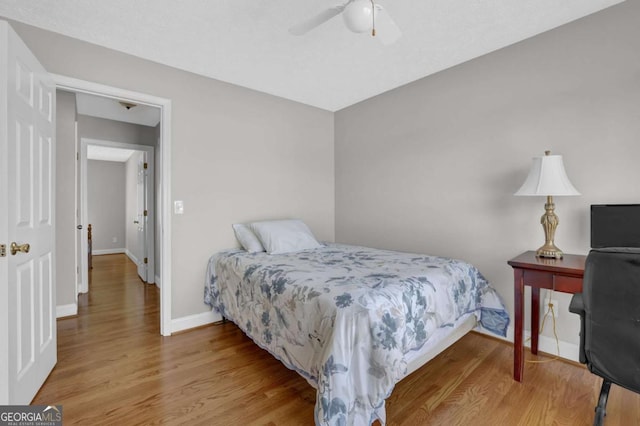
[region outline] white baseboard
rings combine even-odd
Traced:
[[[60,305],[56,306],[56,318],[60,318],[64,317],[73,316],[77,315],[77,311],[78,311],[76,302],[72,304],[62,305]]]
[[[137,265],[139,265],[139,262],[136,256],[131,252],[127,249],[124,249],[124,253],[129,257],[129,259]]]
[[[128,249],[124,249],[123,253],[125,253],[130,260],[135,264],[139,267],[141,262],[140,262],[136,256],[130,251]],[[154,282],[159,289],[160,287],[159,282],[159,278],[160,277],[156,276],[151,277],[154,278],[156,282],[152,281],[147,281],[147,284],[154,284]]]
[[[171,328],[170,332],[173,333],[186,330],[197,327],[213,323],[222,320],[221,315],[212,311],[209,311],[198,314],[196,314],[174,319],[172,319],[171,324]]]
[[[113,249],[110,249],[92,250],[92,255],[99,255],[118,254],[125,253],[125,248],[117,248]]]
[[[556,339],[543,335],[539,335],[538,346],[539,351],[541,351],[551,355],[557,355],[562,358],[573,361],[579,362],[579,345],[572,343],[561,341],[560,340],[556,346]],[[509,326],[506,337],[498,336],[486,330],[479,327],[475,330],[481,333],[513,343],[514,339],[514,331],[513,326]],[[530,342],[526,340],[531,336],[530,330],[524,330],[525,347],[530,347]],[[559,354],[558,351],[558,345],[559,347]]]

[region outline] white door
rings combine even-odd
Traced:
[[[76,254],[76,286],[75,297],[77,303],[77,295],[80,293],[86,293],[89,291],[88,264],[88,227],[89,225],[83,216],[84,210],[81,202],[86,193],[83,194],[83,188],[86,192],[86,187],[80,184],[81,168],[82,163],[78,157],[75,164],[75,190],[76,194],[75,201],[76,223],[76,244],[75,248]],[[76,122],[74,135],[75,141],[75,152],[79,154],[81,150],[79,144],[77,120]]]
[[[80,148],[80,155],[81,161],[76,162],[76,184],[78,192],[76,202],[77,206],[76,245],[76,251],[79,247],[79,252],[77,260],[77,272],[79,272],[78,293],[84,294],[89,292],[88,249],[88,235],[87,230],[88,224],[87,199],[87,144],[83,142]],[[77,129],[77,122],[76,125],[76,141],[78,140]],[[79,175],[82,178],[78,179]]]
[[[137,188],[137,246],[139,249],[140,256],[138,259],[138,274],[143,282],[148,282],[147,271],[148,257],[147,236],[146,238],[147,228],[147,220],[148,216],[146,192],[148,175],[147,170],[147,152],[141,151],[138,159]]]
[[[6,21],[0,21],[0,244],[5,245],[4,257],[0,257],[0,404],[29,404],[56,363],[55,278],[54,238],[55,114],[55,86],[51,78]]]

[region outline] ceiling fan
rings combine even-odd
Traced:
[[[342,14],[346,27],[353,32],[358,33],[369,31],[385,45],[390,45],[399,39],[402,35],[401,31],[382,6],[378,4],[373,0],[348,0],[346,3],[332,7],[305,21],[291,27],[288,31],[294,35],[303,35],[340,14]]]

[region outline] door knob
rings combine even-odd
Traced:
[[[133,222],[134,224],[138,224],[141,223],[137,220],[134,220]]]
[[[30,249],[30,245],[27,243],[18,245],[17,243],[13,242],[12,242],[10,246],[10,251],[12,255],[16,255],[19,252],[24,253],[28,253]]]

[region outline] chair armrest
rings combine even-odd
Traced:
[[[584,302],[582,293],[575,293],[572,298],[569,307],[569,311],[576,314],[579,314],[581,323],[580,330],[579,358],[579,361],[584,364],[587,362],[585,350],[585,313]]]

